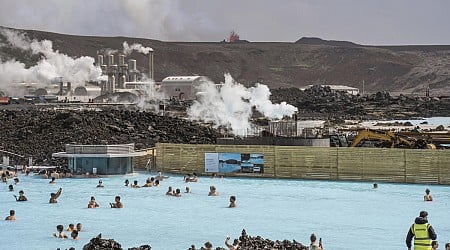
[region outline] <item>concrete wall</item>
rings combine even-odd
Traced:
[[[450,151],[444,150],[398,149],[374,148],[313,147],[291,146],[247,145],[202,145],[157,143],[156,148],[156,169],[172,173],[204,173],[204,152],[213,152],[260,153],[264,154],[264,174],[231,174],[235,175],[280,178],[288,178],[334,180],[343,180],[409,183],[450,184]]]

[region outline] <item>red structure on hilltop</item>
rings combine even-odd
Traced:
[[[233,31],[230,33],[229,40],[230,41],[228,42],[233,43],[240,40],[239,35]]]

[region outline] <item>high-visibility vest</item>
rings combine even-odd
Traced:
[[[431,250],[431,240],[428,233],[428,229],[431,225],[427,223],[424,224],[413,224],[411,230],[413,232],[414,236],[414,250]]]

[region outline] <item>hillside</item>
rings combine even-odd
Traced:
[[[358,87],[362,92],[363,84],[366,93],[374,93],[380,91],[388,91],[392,94],[424,95],[426,87],[430,87],[431,95],[447,95],[450,91],[450,46],[364,46],[349,42],[333,41],[326,41],[316,38],[303,38],[294,43],[267,43],[255,42],[232,44],[219,42],[213,43],[165,42],[147,39],[122,37],[96,37],[67,35],[28,30],[23,32],[31,38],[52,40],[54,48],[73,57],[86,56],[96,57],[97,51],[108,49],[122,50],[122,42],[137,43],[154,49],[155,81],[161,81],[165,76],[178,75],[205,75],[217,82],[223,81],[223,73],[228,72],[240,83],[249,86],[256,82],[261,82],[272,88],[302,87],[311,84],[337,84]],[[5,46],[0,46],[0,59],[4,61],[14,58],[23,62],[28,66],[33,65],[39,58]],[[137,60],[140,72],[147,72],[148,59],[144,54],[132,53],[131,57]]]

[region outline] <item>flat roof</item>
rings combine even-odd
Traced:
[[[94,158],[110,158],[129,157],[143,156],[147,155],[147,151],[141,151],[137,152],[120,154],[69,154],[65,152],[61,152],[55,153],[52,154],[52,157],[63,158],[87,158],[85,157]]]

